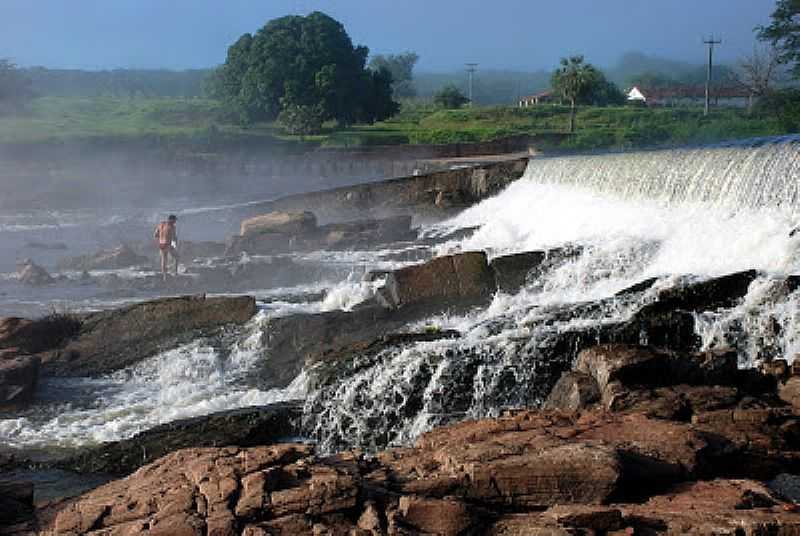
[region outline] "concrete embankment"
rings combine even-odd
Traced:
[[[312,211],[321,221],[334,220],[354,214],[374,216],[385,216],[400,213],[412,213],[420,215],[443,215],[453,209],[462,209],[497,193],[510,183],[520,178],[527,167],[528,157],[404,177],[288,196],[273,201],[250,205],[245,216],[252,216],[274,211]]]

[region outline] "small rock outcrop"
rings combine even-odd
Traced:
[[[31,260],[30,259],[26,259],[17,263],[17,274],[19,281],[26,285],[33,286],[42,286],[54,284],[57,281],[50,275],[48,271]]]
[[[317,227],[317,221],[315,215],[309,211],[299,212],[286,212],[276,211],[246,219],[241,223],[240,232],[240,236],[248,236],[265,233],[294,234],[301,234],[314,232]]]
[[[224,297],[208,297],[202,295],[160,299],[135,304],[114,310],[91,313],[84,317],[78,333],[57,348],[41,352],[44,373],[50,375],[74,376],[103,374],[131,365],[142,359],[189,341],[197,336],[200,331],[206,332],[228,325],[245,323],[256,313],[255,298],[248,296]]]
[[[124,244],[114,248],[95,252],[97,253],[63,259],[58,264],[59,270],[72,270],[79,271],[120,269],[137,266],[148,266],[152,264],[151,259],[145,256],[137,254],[129,245]]]

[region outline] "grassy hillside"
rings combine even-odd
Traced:
[[[154,139],[164,143],[175,141],[201,146],[243,142],[256,143],[278,140],[300,140],[284,134],[280,126],[271,123],[259,124],[245,128],[229,120],[217,102],[199,98],[125,98],[109,97],[87,98],[44,97],[32,101],[26,114],[10,117],[0,117],[0,143],[33,142],[95,138],[126,139]],[[558,106],[544,106],[522,109],[505,106],[468,108],[459,110],[440,110],[431,106],[407,103],[400,114],[390,120],[372,125],[358,125],[341,131],[330,123],[319,136],[305,137],[304,141],[330,146],[346,146],[448,143],[489,141],[513,135],[564,132],[568,124],[569,109]],[[629,107],[585,107],[578,110],[576,134],[552,149],[581,150],[645,147],[709,142],[785,133],[776,119],[747,115],[743,110],[721,109],[704,118],[700,109],[653,109]]]

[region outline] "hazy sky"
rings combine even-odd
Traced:
[[[373,54],[415,50],[421,57],[418,69],[428,71],[454,70],[467,61],[479,62],[480,68],[551,69],[561,55],[584,53],[589,61],[602,66],[611,65],[623,52],[632,50],[701,64],[706,56],[700,39],[712,32],[724,40],[719,50],[720,61],[731,61],[753,50],[753,27],[767,22],[776,0],[324,0],[0,0],[0,57],[10,57],[19,64],[77,68],[185,68],[208,67],[224,61],[227,47],[241,34],[257,30],[269,19],[289,14],[305,14],[318,9],[343,22],[354,43],[367,45]]]

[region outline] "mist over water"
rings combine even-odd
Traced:
[[[800,140],[790,137],[721,146],[648,152],[532,159],[524,176],[501,193],[445,221],[422,227],[421,237],[443,236],[453,231],[480,227],[466,237],[430,246],[402,244],[384,250],[322,251],[295,255],[305,263],[335,263],[350,275],[291,288],[253,290],[260,299],[261,312],[245,328],[223,340],[199,340],[102,379],[45,382],[41,389],[45,403],[29,412],[0,420],[0,442],[18,447],[74,446],[127,437],[160,423],[219,410],[305,397],[305,430],[326,451],[355,446],[371,449],[406,443],[433,426],[465,418],[496,415],[505,408],[537,405],[544,395],[540,377],[547,372],[548,351],[560,333],[626,320],[665,287],[752,268],[761,272],[740,307],[698,315],[696,327],[705,348],[734,347],[743,366],[750,366],[765,355],[793,360],[800,350],[800,297],[780,286],[780,277],[800,272],[800,235],[788,236],[798,222],[800,171]],[[372,294],[379,283],[363,283],[360,275],[371,269],[392,269],[412,261],[389,260],[395,254],[422,247],[432,255],[483,249],[491,256],[568,246],[580,249],[580,254],[553,266],[515,295],[498,293],[488,308],[459,315],[442,315],[418,321],[406,329],[457,329],[460,338],[420,343],[374,356],[356,356],[349,378],[317,390],[308,390],[304,373],[286,390],[261,390],[252,378],[259,359],[270,359],[260,344],[268,316],[349,309]],[[614,297],[614,293],[650,277],[659,278],[653,287],[643,293]],[[287,295],[325,293],[299,302]]]

